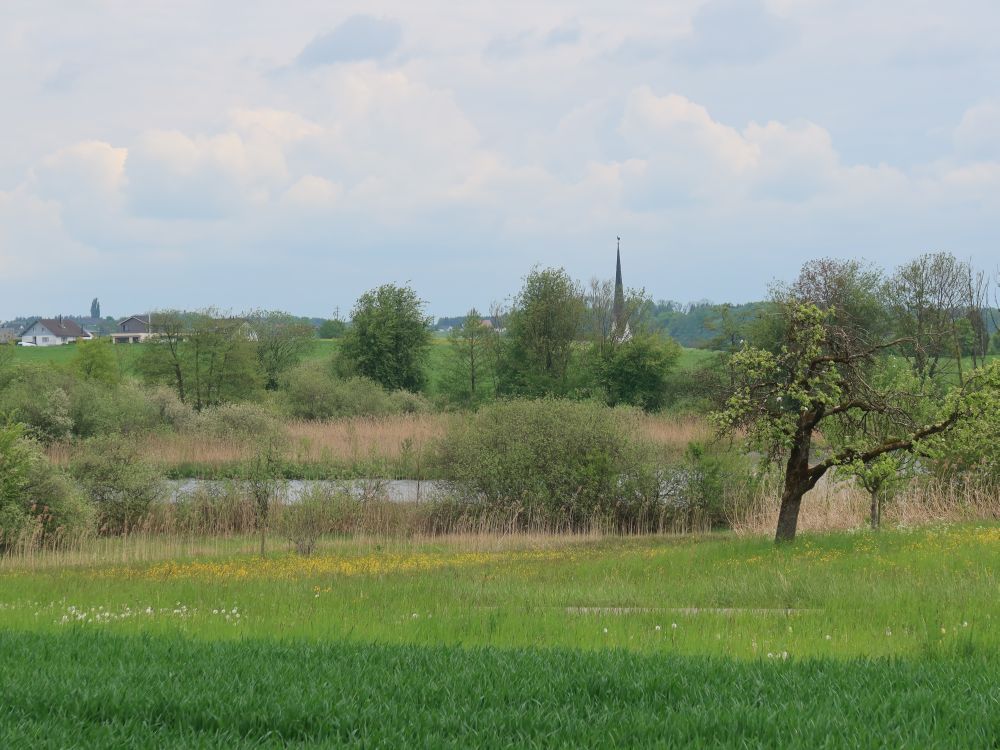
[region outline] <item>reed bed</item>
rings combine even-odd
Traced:
[[[931,479],[913,482],[882,507],[882,522],[883,526],[903,528],[942,523],[957,523],[981,520],[1000,520],[1000,484],[973,475],[945,480]],[[870,524],[870,496],[853,482],[835,481],[826,477],[805,498],[801,506],[798,527],[801,532],[825,532],[853,530]],[[741,505],[735,506],[729,517],[729,525],[738,534],[756,536],[772,534],[776,526],[780,503],[780,490],[773,482]]]
[[[606,518],[594,518],[582,525],[543,515],[534,516],[517,507],[499,509],[457,500],[441,491],[420,502],[394,502],[376,492],[363,500],[349,494],[345,485],[338,491],[336,483],[326,483],[333,508],[315,531],[316,552],[330,551],[346,543],[383,548],[412,543],[456,544],[465,549],[492,549],[549,546],[577,541],[644,536],[697,536],[719,531],[716,518],[697,508],[660,507],[655,513],[627,522],[612,523]],[[260,525],[254,502],[238,482],[226,482],[211,488],[199,488],[175,502],[156,502],[139,523],[120,536],[99,536],[92,532],[43,540],[37,530],[29,530],[0,557],[0,570],[88,565],[103,562],[143,562],[182,557],[251,554],[259,550]],[[916,482],[883,508],[882,525],[887,529],[980,521],[1000,521],[1000,487],[969,477],[965,480]],[[798,529],[807,534],[857,530],[869,526],[869,496],[850,483],[824,480],[804,499]],[[779,505],[779,490],[773,481],[762,485],[754,495],[722,498],[728,531],[740,537],[769,537],[774,533]],[[267,534],[269,552],[295,550],[295,543],[281,532],[285,514],[293,512],[296,504],[280,493],[271,504]]]
[[[418,463],[428,460],[436,442],[442,438],[460,415],[436,413],[432,414],[413,414],[385,417],[363,417],[329,421],[292,421],[283,425],[288,441],[285,458],[299,465],[324,465],[353,466],[373,460],[391,464],[399,468],[419,468]],[[191,431],[178,432],[151,432],[137,437],[148,460],[164,469],[189,466],[222,467],[240,463],[250,457],[255,448],[254,442],[241,435],[222,436]],[[653,443],[665,457],[677,457],[691,442],[709,442],[715,435],[707,420],[694,416],[645,415],[638,420],[643,436]],[[69,466],[81,445],[75,442],[58,442],[47,448],[50,460],[58,466]]]

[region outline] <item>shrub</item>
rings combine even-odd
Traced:
[[[159,426],[161,422],[157,406],[151,399],[149,393],[137,383],[130,381],[116,387],[92,381],[82,381],[74,384],[70,397],[70,414],[72,418],[74,435],[85,438],[112,433],[132,434],[153,429]]]
[[[260,437],[276,436],[282,433],[281,425],[275,414],[268,408],[259,404],[246,402],[220,405],[200,412],[192,422],[193,428],[205,434],[218,437],[242,439]]]
[[[192,428],[195,422],[196,414],[192,408],[181,401],[174,390],[165,386],[158,386],[148,390],[149,401],[157,416],[157,420],[160,425],[179,431]]]
[[[73,429],[70,399],[66,389],[72,385],[59,373],[32,367],[16,367],[0,397],[0,414],[5,415],[9,421],[23,424],[28,436],[45,443],[61,440],[69,437]]]
[[[321,420],[359,416],[385,416],[393,414],[420,412],[430,410],[429,402],[422,396],[404,391],[387,392],[374,381],[361,377],[350,377],[343,379],[334,376],[324,363],[309,362],[293,370],[286,379],[285,390],[285,403],[288,414],[296,419]]]
[[[37,543],[57,542],[71,533],[85,531],[89,526],[92,516],[90,510],[78,489],[66,477],[47,462],[38,446],[25,437],[23,425],[0,427],[0,549],[6,550],[25,538],[28,532]]]
[[[597,522],[617,528],[634,528],[650,524],[659,509],[659,482],[650,445],[636,438],[635,411],[615,410],[595,403],[545,399],[506,401],[488,405],[453,428],[441,443],[439,460],[460,498],[511,512],[519,525],[535,523],[560,524],[579,530]]]
[[[104,338],[97,338],[89,341],[79,341],[75,346],[76,350],[72,362],[73,369],[82,379],[112,384],[117,383],[120,378],[119,366],[110,339]]]
[[[284,506],[276,516],[275,527],[277,533],[292,543],[299,554],[308,555],[312,553],[319,538],[324,535],[337,532],[344,533],[353,529],[359,510],[359,503],[348,493],[336,491],[332,486],[321,484],[313,484],[301,494],[297,500]]]
[[[158,470],[141,456],[134,442],[119,436],[109,436],[90,440],[81,455],[73,463],[71,471],[84,489],[96,511],[99,530],[106,534],[124,533],[135,527],[142,519],[153,503],[163,495],[162,477]]]
[[[761,480],[750,465],[750,461],[746,456],[696,442],[690,442],[686,449],[683,462],[664,473],[663,493],[675,519],[683,522],[684,528],[718,528],[726,526],[732,517],[739,516],[759,491]]]

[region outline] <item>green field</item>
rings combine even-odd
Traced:
[[[74,345],[47,347],[16,347],[15,362],[29,364],[66,364],[71,362],[76,350]],[[449,350],[448,338],[436,335],[431,341],[427,364],[429,392],[434,393],[445,369]],[[133,344],[114,347],[122,374],[135,374],[135,362],[145,346],[144,344]],[[678,368],[692,368],[707,361],[715,356],[714,352],[698,349],[683,349]],[[312,349],[306,356],[307,360],[329,359],[336,352],[338,340],[321,339],[314,342]]]
[[[155,746],[312,745],[530,746],[740,744],[746,746],[996,746],[1000,735],[1000,525],[979,525],[922,530],[803,537],[795,546],[778,548],[765,540],[722,536],[586,540],[548,537],[507,540],[468,539],[437,543],[330,540],[311,558],[277,552],[265,560],[232,551],[245,542],[188,542],[198,554],[164,557],[153,542],[108,543],[95,561],[75,565],[45,556],[3,564],[0,588],[0,746],[141,745]]]

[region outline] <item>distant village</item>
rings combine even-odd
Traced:
[[[40,347],[61,346],[106,336],[115,344],[125,344],[140,343],[152,334],[149,315],[132,315],[116,322],[98,318],[86,318],[82,319],[60,316],[53,318],[33,318],[20,325],[6,325],[0,328],[0,345],[13,343],[27,347]]]

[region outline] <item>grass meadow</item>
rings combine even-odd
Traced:
[[[0,739],[4,746],[122,745],[191,746],[620,746],[996,746],[1000,734],[1000,524],[966,524],[906,530],[803,535],[794,546],[776,547],[764,538],[729,534],[642,537],[466,535],[439,539],[329,538],[309,558],[278,550],[263,560],[249,553],[254,539],[187,540],[187,546],[137,551],[108,543],[84,564],[46,555],[6,562],[0,572]]]

